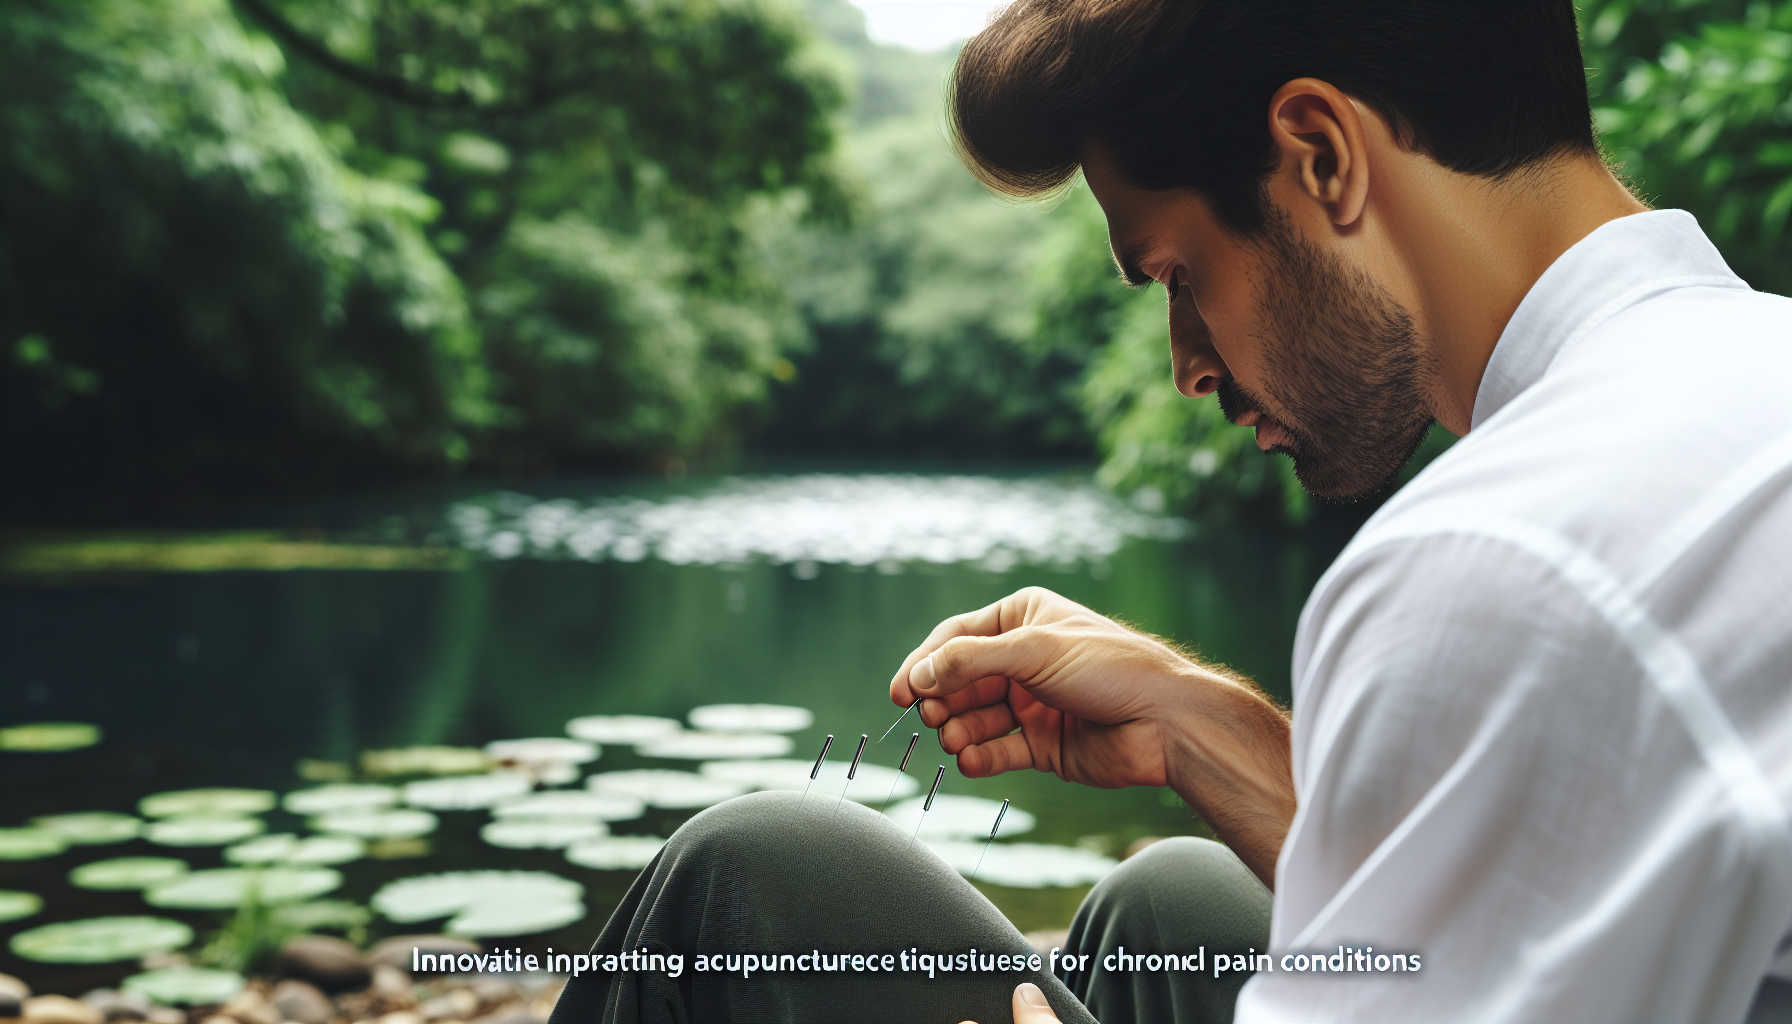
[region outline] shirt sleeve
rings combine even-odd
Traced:
[[[1272,932],[1273,970],[1258,973],[1240,995],[1239,1021],[1577,1020],[1740,1019],[1764,967],[1757,941],[1735,927],[1762,893],[1756,860],[1766,855],[1747,834],[1679,718],[1666,706],[1635,651],[1558,565],[1494,536],[1441,532],[1354,546],[1317,588],[1303,619],[1295,660],[1294,767],[1299,809],[1279,860]]]

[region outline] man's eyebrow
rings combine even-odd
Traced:
[[[1130,246],[1115,255],[1116,263],[1123,281],[1130,287],[1141,288],[1154,282],[1153,278],[1141,269],[1140,263],[1151,247],[1147,244],[1141,242]]]

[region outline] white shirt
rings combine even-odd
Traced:
[[[1478,391],[1471,432],[1375,514],[1317,585],[1303,612],[1294,653],[1293,771],[1300,805],[1279,859],[1271,941],[1276,971],[1259,973],[1240,994],[1238,1021],[1739,1022],[1792,923],[1792,318],[1792,300],[1749,290],[1684,211],[1657,211],[1608,222],[1561,256],[1527,294],[1498,342]],[[1419,973],[1285,974],[1282,954],[1342,947],[1422,954]]]

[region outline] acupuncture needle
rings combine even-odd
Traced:
[[[891,733],[897,725],[899,725],[909,712],[914,710],[921,703],[923,698],[917,697],[912,704],[907,707],[898,718],[886,731],[880,738],[879,743]]]
[[[996,837],[1003,819],[1010,804],[1010,800],[1005,798],[1000,809],[990,832],[989,838],[971,877],[973,883],[979,874],[982,861],[987,855],[988,850]]]
[[[911,740],[899,766],[897,778],[893,779],[891,788],[885,802],[886,809],[893,798],[895,789],[905,773],[907,765],[914,751],[920,735],[917,731],[912,735]]]
[[[821,750],[809,775],[809,782],[805,787],[802,798],[799,802],[799,811],[806,800],[807,793],[817,777],[834,738],[833,734],[828,734]]]
[[[861,738],[847,774],[847,780],[837,803],[835,814],[837,816],[845,798],[846,792],[855,777],[866,747],[868,739],[868,734],[861,734]]]
[[[911,851],[926,814],[930,810],[941,784],[945,770],[945,765],[940,765],[929,793],[924,803],[921,815],[917,822],[915,833],[911,838],[911,843],[908,849]]]

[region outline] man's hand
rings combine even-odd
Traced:
[[[968,778],[1031,767],[1092,786],[1168,785],[1175,789],[1266,884],[1273,884],[1274,865],[1294,810],[1288,727],[1285,717],[1248,680],[1198,665],[1157,640],[1127,628],[1049,591],[1030,587],[983,609],[945,620],[906,659],[891,683],[891,700],[904,707],[921,696],[921,717]]]
[[[1018,985],[1012,997],[1012,1011],[1014,1024],[1059,1024],[1059,1019],[1052,1010],[1042,990],[1030,981]],[[976,1022],[966,1021],[961,1024],[976,1024]]]

